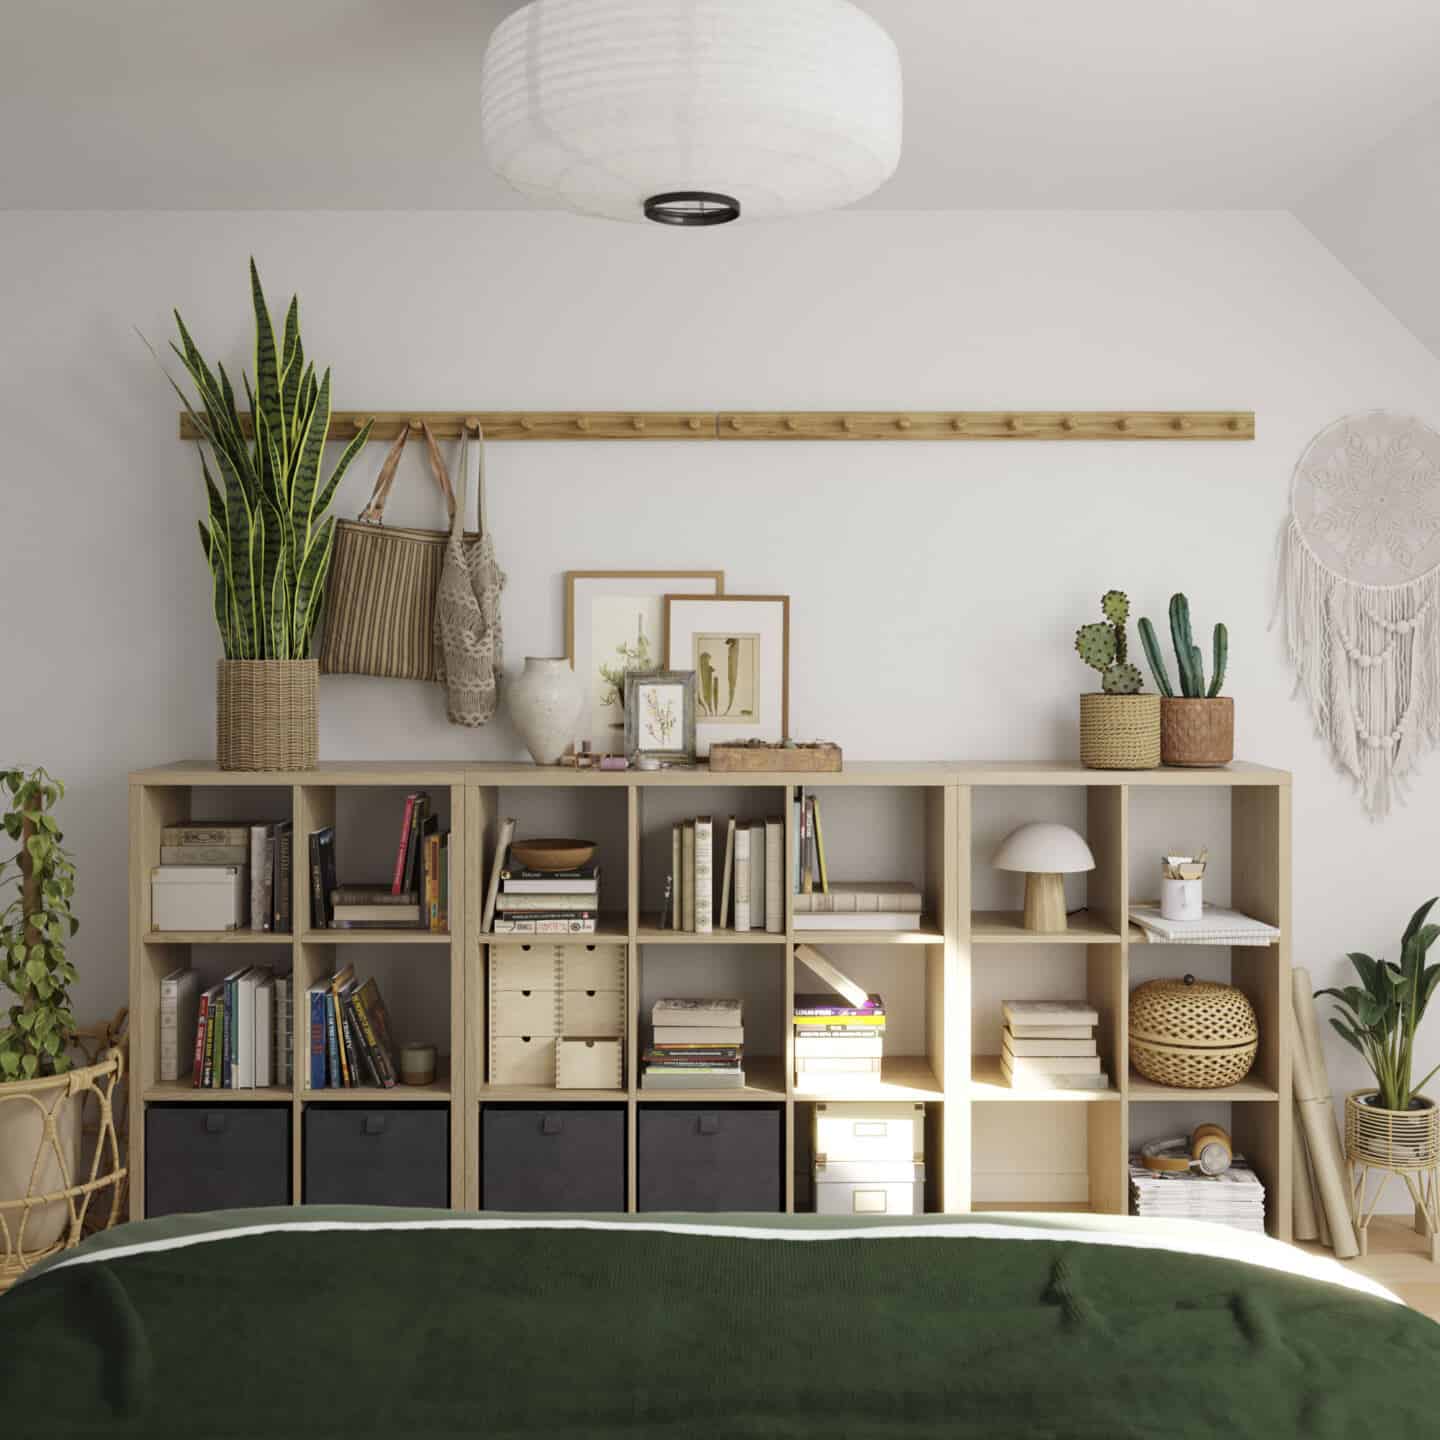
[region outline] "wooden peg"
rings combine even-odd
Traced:
[[[689,418],[688,425],[691,430],[697,432],[703,429],[703,419],[697,416]]]
[[[464,420],[463,425],[466,432],[473,432],[478,435],[481,433],[481,422],[477,416],[469,416]]]
[[[1076,428],[1076,423],[1073,417],[1068,415],[1061,418],[1061,427],[1064,431],[1071,432]]]
[[[1228,421],[1228,428],[1233,432],[1240,432],[1243,428],[1243,422],[1241,417],[1235,416]]]
[[[528,432],[534,430],[534,423],[529,416],[521,416],[519,423],[521,429]]]
[[[842,428],[845,432],[854,434],[856,427],[853,417],[847,415],[842,418],[841,423]]]
[[[1012,433],[1021,433],[1024,428],[1023,422],[1018,417],[1012,416],[1007,419],[1007,429]]]
[[[1179,432],[1184,432],[1189,431],[1192,427],[1192,423],[1188,418],[1182,417],[1177,417],[1173,422],[1173,429]]]
[[[794,432],[798,430],[798,422],[792,417],[786,417],[784,423],[785,429],[790,432]]]
[[[966,422],[961,416],[955,416],[950,422],[952,431],[956,433],[964,433],[966,426]]]
[[[591,430],[591,422],[587,416],[581,416],[576,419],[575,423],[576,429],[583,432]]]
[[[1127,432],[1131,430],[1132,426],[1131,420],[1127,417],[1122,417],[1116,420],[1116,429],[1122,432]]]
[[[352,425],[357,434],[365,428],[366,420],[365,416],[356,414],[352,420]]]
[[[646,422],[641,416],[634,416],[631,421],[632,428],[636,431],[644,431],[646,427]]]
[[[729,422],[730,428],[734,431],[739,432],[742,428],[742,422],[740,418],[736,416],[731,416]]]
[[[409,428],[412,432],[419,433],[422,429],[422,421],[416,417],[409,420]]]
[[[912,428],[913,422],[909,416],[899,416],[895,422],[896,428],[903,431],[907,431]]]

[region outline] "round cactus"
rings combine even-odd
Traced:
[[[1117,664],[1104,672],[1102,679],[1102,689],[1107,694],[1130,695],[1139,693],[1143,683],[1142,673],[1133,663]]]
[[[1100,623],[1083,625],[1076,632],[1075,647],[1083,661],[1088,665],[1104,673],[1113,665],[1116,659],[1115,633],[1110,626]]]
[[[1128,623],[1129,609],[1128,597],[1124,591],[1111,589],[1102,596],[1101,603],[1102,611],[1107,621],[1118,627],[1122,627]]]

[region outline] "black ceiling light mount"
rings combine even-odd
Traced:
[[[692,190],[659,193],[648,198],[644,201],[644,214],[647,219],[664,224],[688,227],[714,226],[731,222],[739,218],[741,208],[738,200],[723,193]]]

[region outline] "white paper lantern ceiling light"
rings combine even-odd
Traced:
[[[495,28],[482,64],[481,119],[486,150],[495,171],[528,197],[592,215],[703,227],[736,219],[793,215],[843,206],[867,195],[891,176],[899,160],[901,133],[901,77],[897,49],[882,27],[849,0],[534,0]]]

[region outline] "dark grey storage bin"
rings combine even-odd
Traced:
[[[485,1209],[511,1211],[623,1212],[626,1207],[626,1128],[624,1107],[603,1105],[563,1106],[485,1105],[481,1117],[481,1205]]]
[[[264,1206],[282,1206],[291,1204],[291,1135],[289,1106],[229,1104],[211,1106],[195,1103],[148,1105],[145,1117],[145,1210],[148,1217],[188,1212]]]
[[[449,1106],[416,1104],[370,1105],[341,1103],[308,1105],[304,1111],[303,1199],[306,1204],[342,1204],[444,1208],[449,1206]]]
[[[665,1104],[640,1107],[637,1118],[638,1209],[644,1211],[778,1211],[783,1208],[782,1171],[783,1132],[780,1107],[745,1104],[700,1106]]]

